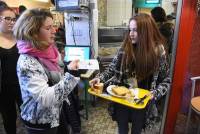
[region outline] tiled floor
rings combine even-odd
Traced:
[[[82,124],[82,130],[81,134],[115,134],[116,128],[116,123],[112,121],[110,117],[107,113],[107,103],[105,102],[99,101],[101,102],[97,102],[96,107],[90,107],[89,112],[89,119],[87,120],[86,121],[83,117],[81,122]],[[26,131],[23,126],[22,124],[18,119],[17,124],[17,134],[27,134]],[[0,134],[5,134],[3,127],[2,120],[0,116]]]
[[[174,133],[175,134],[185,134],[186,128],[187,116],[184,114],[179,113],[177,119],[175,128]],[[191,117],[191,121],[188,129],[188,133],[186,134],[197,134],[197,129],[199,124],[198,120],[199,122],[199,117],[197,117],[197,116],[193,114]]]
[[[17,134],[27,134],[25,129],[22,124],[18,119],[17,121]],[[0,117],[0,134],[6,134],[3,127],[3,124],[1,116]]]
[[[82,119],[82,130],[81,134],[116,134],[116,122],[112,121],[110,116],[108,115],[107,108],[107,103],[109,102],[101,100],[97,100],[96,107],[90,107],[89,112],[89,118],[88,120]],[[17,121],[17,134],[26,134],[26,132],[23,126],[20,121]],[[147,131],[142,133],[143,134],[158,134],[160,125],[160,122],[156,125],[157,126],[150,131],[148,129]],[[5,134],[5,131],[4,133],[1,117],[0,119],[0,134]]]

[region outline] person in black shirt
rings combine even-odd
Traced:
[[[1,82],[0,103],[0,112],[2,115],[4,127],[7,134],[16,134],[16,126],[17,112],[16,103],[18,104],[18,108],[22,103],[21,94],[19,86],[19,84],[16,71],[16,66],[19,54],[18,55],[18,50],[16,46],[16,41],[13,35],[12,30],[14,23],[15,25],[16,19],[16,15],[12,9],[8,7],[5,3],[1,2],[0,9],[0,42],[1,40],[0,47],[0,51],[1,69],[2,73]]]
[[[1,91],[1,78],[2,74],[1,63],[1,58],[0,61],[0,93]]]

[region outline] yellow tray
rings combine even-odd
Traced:
[[[150,97],[147,97],[143,102],[145,103],[139,104],[137,104],[133,101],[129,102],[131,101],[127,101],[129,100],[125,98],[119,98],[106,93],[98,94],[97,95],[94,91],[93,92],[91,88],[89,88],[88,91],[90,94],[97,96],[104,99],[118,103],[123,105],[128,106],[132,108],[138,109],[142,109],[146,107],[147,104],[150,99]],[[138,98],[142,98],[143,97],[147,94],[149,93],[149,91],[144,89],[139,89]]]

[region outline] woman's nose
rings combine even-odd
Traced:
[[[56,32],[56,28],[53,27],[51,31],[54,35]]]

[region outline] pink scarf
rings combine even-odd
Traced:
[[[37,58],[40,62],[41,63],[50,71],[60,71],[60,68],[58,64],[59,57],[59,53],[57,49],[53,44],[48,47],[47,49],[42,51],[32,47],[32,45],[28,42],[20,40],[21,41],[17,41],[17,46],[19,50],[19,53],[22,54],[27,54]]]

